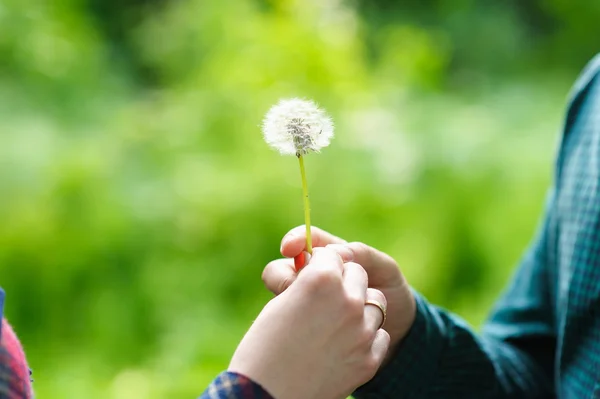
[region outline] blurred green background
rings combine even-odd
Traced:
[[[153,1],[131,0],[0,0],[0,284],[7,292],[6,312],[26,347],[39,398],[194,398],[227,363],[236,345],[269,296],[259,278],[265,263],[278,256],[280,237],[303,220],[298,162],[271,151],[263,142],[259,126],[267,109],[281,97],[298,96],[314,99],[333,115],[337,135],[330,147],[306,160],[315,224],[350,240],[364,241],[395,256],[411,283],[431,300],[455,311],[477,326],[482,322],[532,236],[552,173],[553,158],[568,90],[585,63],[599,50],[596,32],[600,3],[592,0],[549,0],[492,2],[424,0],[285,0]]]

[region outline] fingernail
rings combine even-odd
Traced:
[[[352,262],[353,260],[353,252],[346,246],[342,244],[329,244],[325,247],[333,250],[339,254],[344,262]]]

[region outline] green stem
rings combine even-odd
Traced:
[[[310,206],[307,181],[304,164],[303,155],[298,156],[302,181],[302,185],[304,201],[304,211],[306,231],[306,251],[310,254],[312,254],[312,240],[311,236],[310,213]]]

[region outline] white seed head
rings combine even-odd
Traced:
[[[263,121],[263,133],[265,141],[273,148],[277,150],[283,155],[304,155],[310,152],[318,152],[322,148],[328,146],[333,135],[333,123],[329,116],[312,101],[294,98],[281,100],[268,111]]]

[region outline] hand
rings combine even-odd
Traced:
[[[334,250],[340,254],[345,262],[353,261],[361,265],[368,274],[369,287],[380,290],[387,297],[388,304],[387,321],[383,327],[389,334],[391,339],[389,353],[391,355],[399,343],[408,332],[414,321],[416,309],[415,301],[409,286],[395,261],[388,255],[362,243],[356,242],[348,243],[344,240],[316,227],[311,227],[313,247],[326,247]],[[278,296],[284,291],[304,272],[298,273],[293,259],[279,259],[268,264],[263,273],[263,280],[268,289]],[[284,237],[281,244],[281,254],[288,258],[303,258],[302,254],[305,249],[305,226],[299,226],[288,232]]]
[[[389,334],[380,328],[384,316],[377,306],[365,305],[366,300],[374,300],[386,306],[385,296],[378,290],[368,289],[367,275],[363,268],[354,262],[343,263],[341,257],[332,249],[316,248],[308,265],[297,278],[294,285],[268,303],[242,340],[233,357],[229,370],[245,375],[261,385],[277,399],[303,399],[308,398],[331,399],[344,399],[358,387],[372,378],[383,361],[389,345]]]

